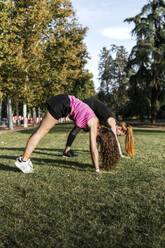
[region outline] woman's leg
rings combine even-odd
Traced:
[[[66,145],[65,149],[63,153],[63,155],[65,155],[71,150],[71,146],[78,133],[81,131],[81,128],[79,128],[75,126],[74,127],[69,134]],[[73,155],[74,154],[70,155],[73,156]]]
[[[59,121],[52,117],[52,116],[47,110],[47,112],[39,127],[35,133],[30,137],[26,145],[26,146],[22,159],[24,160],[22,161],[27,161],[30,157],[31,154],[34,150],[40,141],[50,130],[51,129],[57,124],[57,122]]]

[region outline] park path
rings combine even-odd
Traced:
[[[9,128],[3,127],[0,128],[0,134],[8,132],[13,132],[17,131],[26,130],[37,127],[35,126],[29,126],[26,128],[25,128],[22,126],[15,126],[11,131]]]

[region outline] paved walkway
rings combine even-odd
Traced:
[[[6,127],[0,127],[0,134],[3,133],[17,131],[25,130],[29,129],[34,128],[37,126],[35,125],[36,126],[30,125],[29,124],[28,128],[24,128],[23,126],[15,126],[12,130]]]

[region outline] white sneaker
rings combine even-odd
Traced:
[[[20,155],[16,160],[15,163],[16,167],[17,167],[24,173],[32,173],[34,172],[33,165],[30,159],[26,161],[22,161],[22,159]]]

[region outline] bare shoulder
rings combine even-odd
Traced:
[[[111,117],[110,118],[109,117],[107,121],[110,126],[115,125],[116,125],[116,121],[115,118]]]

